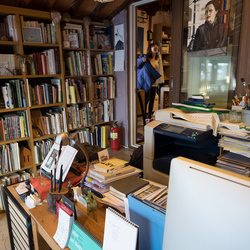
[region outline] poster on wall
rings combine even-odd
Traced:
[[[121,25],[116,25],[114,26],[115,42],[115,64],[114,71],[124,71],[124,24],[119,24]]]
[[[189,0],[189,18],[188,25],[187,48],[188,56],[212,56],[225,55],[227,54],[228,36],[229,30],[230,12],[230,8],[231,0],[214,0],[210,1],[206,0]]]

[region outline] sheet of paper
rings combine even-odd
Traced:
[[[62,164],[63,166],[63,174],[62,181],[64,181],[67,175],[73,161],[77,152],[79,152],[76,149],[68,145],[67,145],[63,151],[62,152],[58,161],[56,173],[56,179],[59,180],[60,178],[60,170]]]
[[[103,150],[98,152],[98,156],[99,162],[101,162],[109,159],[109,154],[107,149]]]
[[[71,233],[72,226],[74,221],[74,217],[73,216],[69,216],[65,211],[60,208],[59,211],[59,216],[57,230],[54,236],[53,237],[58,244],[62,249],[66,247],[68,243],[69,238]]]
[[[25,182],[23,182],[19,184],[15,189],[19,195],[23,194],[29,191],[26,187],[26,186]]]
[[[119,24],[121,25],[115,25],[114,29],[115,37],[115,64],[114,71],[124,71],[124,35],[124,24]]]

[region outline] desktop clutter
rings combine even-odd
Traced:
[[[161,249],[163,238],[164,224],[168,191],[167,186],[141,178],[142,170],[132,166],[126,161],[116,158],[110,158],[107,149],[103,150],[98,148],[96,153],[97,159],[90,159],[86,150],[79,154],[80,146],[75,142],[65,132],[57,137],[54,144],[45,159],[41,167],[43,172],[41,176],[31,179],[25,183],[21,183],[15,190],[19,193],[26,193],[25,202],[30,209],[47,201],[47,206],[48,212],[57,214],[58,218],[57,229],[53,237],[54,239],[61,248],[79,249],[84,244],[89,249],[138,249],[139,244],[141,249]],[[77,209],[90,217],[93,222],[97,223],[100,218],[100,212],[99,208],[106,210],[103,243],[79,223],[77,216]],[[77,158],[84,159],[87,164],[78,163],[74,162]],[[73,172],[71,169],[72,165],[74,168]],[[145,225],[152,225],[149,227]]]

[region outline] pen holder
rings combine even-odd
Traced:
[[[58,190],[56,191],[51,191],[50,189],[47,195],[47,208],[49,212],[57,214],[56,213],[56,202],[60,200],[62,197],[62,195],[67,195],[68,191],[68,189],[66,188],[62,188],[59,194]]]

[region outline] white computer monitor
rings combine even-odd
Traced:
[[[250,178],[198,162],[181,157],[172,159],[171,164],[169,184],[169,190],[164,231],[163,250],[246,250],[250,250]]]

